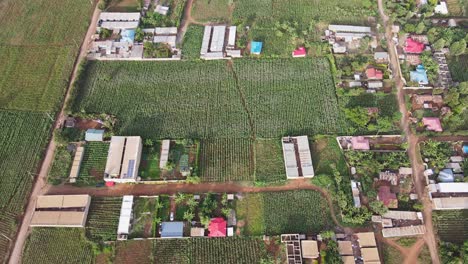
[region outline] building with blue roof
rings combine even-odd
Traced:
[[[88,129],[85,134],[85,140],[89,142],[90,141],[103,141],[104,135],[105,130],[101,129]]]
[[[262,50],[263,43],[262,42],[252,41],[251,44],[251,51],[250,49],[251,54],[260,55],[260,54]]]
[[[161,238],[181,238],[183,237],[183,233],[184,223],[182,222],[162,222],[161,224],[160,235],[161,233]]]
[[[427,72],[422,64],[421,64],[417,66],[415,71],[411,71],[410,74],[410,79],[412,82],[416,82],[421,85],[426,85],[430,82],[428,82]]]
[[[122,42],[126,42],[133,43],[135,38],[135,30],[133,29],[122,29],[120,33],[121,37],[120,41]]]
[[[464,145],[463,148],[463,152],[464,154],[468,154],[468,145]]]

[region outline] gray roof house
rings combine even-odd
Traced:
[[[181,238],[183,237],[183,233],[184,223],[182,222],[162,222],[161,225],[161,231],[160,229],[161,238]]]
[[[388,53],[386,52],[375,52],[374,54],[374,58],[378,63],[387,62],[388,60]]]
[[[99,129],[88,129],[86,132],[85,136],[85,140],[88,141],[103,141],[104,134],[105,130]]]

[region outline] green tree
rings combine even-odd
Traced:
[[[364,127],[368,124],[370,120],[370,115],[369,117],[368,112],[365,108],[361,107],[357,107],[353,108],[349,108],[345,109],[345,114],[348,119],[360,127]]]
[[[467,43],[464,39],[453,43],[450,47],[450,54],[456,56],[460,55],[464,53],[465,53]]]
[[[194,217],[194,213],[191,211],[185,211],[183,217],[183,219],[189,222],[191,222]]]
[[[175,202],[176,204],[180,204],[184,202],[186,198],[185,194],[181,193],[178,193],[175,198]]]
[[[415,30],[417,34],[422,34],[425,30],[426,28],[424,23],[423,22],[419,22],[415,29]]]
[[[445,45],[446,41],[442,38],[438,39],[435,43],[434,41],[433,48],[436,50],[440,50],[445,47]]]
[[[382,202],[378,200],[375,200],[369,203],[369,205],[370,209],[374,212],[379,215],[381,215],[385,214],[388,210],[388,208]]]

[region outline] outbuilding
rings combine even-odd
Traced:
[[[103,141],[105,130],[99,129],[88,129],[85,134],[85,140],[89,142],[102,141]]]

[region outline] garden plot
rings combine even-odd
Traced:
[[[133,208],[133,212],[134,218],[132,222],[132,226],[129,238],[141,238],[156,237],[157,227],[158,222],[157,218],[158,210],[163,205],[159,203],[158,197],[137,197],[134,202]]]
[[[94,241],[111,241],[117,239],[117,229],[119,221],[120,211],[122,201],[122,197],[116,198],[105,198],[93,197],[89,211],[86,226],[86,233],[88,238]]]
[[[103,142],[88,142],[84,147],[84,155],[81,163],[80,170],[77,181],[77,185],[95,185],[95,184],[103,181],[104,173],[105,168],[108,154],[109,147],[109,143]]]

